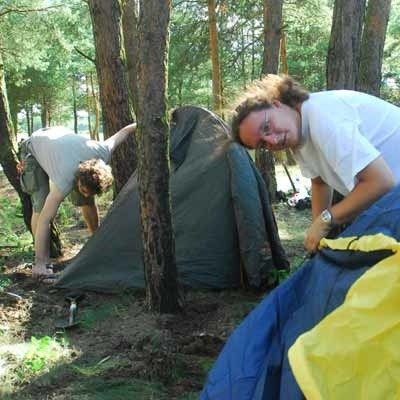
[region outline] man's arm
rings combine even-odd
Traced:
[[[336,204],[330,209],[334,224],[342,224],[350,221],[371,205],[377,200],[392,189],[395,185],[395,179],[389,167],[381,155],[361,171],[357,175],[358,182],[354,189],[342,200]],[[317,217],[307,232],[304,245],[308,251],[313,252],[317,250],[320,239],[326,236],[330,229],[324,221],[319,217]]]
[[[333,192],[332,188],[323,181],[320,177],[316,177],[311,180],[312,185],[311,189],[312,197],[312,220],[314,221],[321,213],[325,209],[330,208],[332,201],[332,196]]]
[[[58,209],[64,197],[56,188],[51,186],[43,208],[39,216],[37,223],[36,232],[34,233],[35,241],[35,264],[32,271],[33,277],[38,277],[42,275],[48,275],[49,273],[46,269],[46,264],[48,264],[50,260],[49,254],[50,240],[50,225],[56,215]]]
[[[128,137],[128,135],[132,134],[135,132],[136,128],[136,122],[131,124],[124,127],[112,136],[105,141],[104,143],[112,149],[111,151],[112,151]]]
[[[80,206],[82,214],[83,217],[88,229],[90,234],[93,235],[98,228],[99,226],[99,218],[98,209],[96,204],[88,204],[90,205],[86,205]]]

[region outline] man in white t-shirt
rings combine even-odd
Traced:
[[[342,224],[350,221],[400,182],[400,164],[397,160],[396,153],[400,147],[400,108],[373,96],[359,92],[344,90],[328,91],[310,94],[289,76],[268,75],[261,80],[254,83],[239,100],[232,118],[232,134],[238,142],[249,148],[264,147],[269,150],[274,151],[290,148],[304,176],[312,180],[312,212],[313,222],[306,234],[304,245],[308,251],[315,252],[321,239],[337,224]],[[332,188],[342,194],[344,199],[332,206]]]
[[[136,126],[132,124],[123,128],[104,142],[96,142],[62,127],[45,128],[35,132],[21,146],[22,171],[20,177],[21,185],[24,191],[31,196],[33,208],[31,226],[35,241],[35,260],[32,271],[33,277],[44,277],[52,274],[49,255],[50,225],[55,216],[62,201],[71,193],[73,203],[81,208],[84,219],[92,235],[99,225],[98,211],[94,199],[94,195],[103,193],[111,186],[113,181],[109,164],[112,152],[128,135],[134,132]]]

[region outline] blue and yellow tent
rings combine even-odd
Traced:
[[[231,335],[208,377],[208,381],[201,395],[201,400],[295,400],[299,399],[382,400],[400,399],[400,185],[366,211],[337,240],[322,240],[320,252],[261,302]]]

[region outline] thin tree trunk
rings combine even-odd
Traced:
[[[354,90],[357,85],[358,69],[359,65],[361,36],[365,5],[365,0],[335,0],[333,14],[333,20],[327,58],[327,89],[349,89]]]
[[[168,147],[168,134],[169,130],[167,114],[166,94],[167,74],[167,62],[169,34],[168,30],[171,4],[169,0],[164,1],[156,0],[141,0],[140,5],[140,15],[138,28],[139,36],[138,71],[138,95],[137,103],[139,159],[138,168],[140,204],[144,250],[144,258],[147,299],[150,309],[161,312],[175,312],[179,310],[180,306],[175,255],[175,244],[172,227],[172,221],[170,205]]]
[[[31,135],[34,131],[34,116],[33,107],[34,106],[30,105],[30,113],[31,117],[30,122],[30,129]]]
[[[219,115],[222,115],[222,88],[220,72],[219,52],[218,35],[217,25],[216,4],[216,0],[208,0],[208,18],[209,26],[210,48],[210,52],[212,68],[212,81],[213,103],[213,111]]]
[[[368,3],[362,39],[360,62],[357,90],[365,92],[380,97],[381,80],[382,76],[381,72],[384,46],[386,33],[390,12],[391,0],[369,0]]]
[[[100,139],[99,135],[100,115],[100,110],[99,103],[95,89],[93,75],[94,74],[90,73],[91,97],[92,98],[95,117],[95,123],[93,129],[93,135],[95,139],[99,141]]]
[[[87,117],[88,128],[90,139],[95,140],[95,137],[92,129],[91,122],[91,113],[92,111],[90,93],[89,84],[89,80],[88,75],[85,75],[86,91],[86,108],[88,116]]]
[[[48,117],[49,110],[48,109],[48,103],[47,99],[43,96],[41,106],[41,120],[42,128],[47,127],[49,126]]]
[[[244,50],[245,46],[245,40],[244,29],[242,28],[240,32],[241,42],[241,50],[240,59],[241,67],[242,83],[242,87],[245,88],[246,88],[247,79],[246,78],[246,59]]]
[[[31,115],[29,107],[26,107],[26,118],[27,130],[28,136],[31,136],[32,133],[31,128],[31,123],[30,121]]]
[[[73,103],[73,108],[74,126],[74,131],[77,135],[78,131],[78,121],[77,108],[76,89],[75,76],[72,76],[72,85]]]
[[[251,52],[252,50],[251,57],[251,81],[252,81],[256,78],[255,63],[256,50],[255,49],[255,41],[256,39],[254,22],[253,20],[251,24],[252,25],[252,29],[251,31],[252,37]]]

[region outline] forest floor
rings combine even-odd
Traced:
[[[78,306],[79,326],[69,329],[56,328],[57,321],[67,318],[69,309],[63,293],[43,283],[39,283],[31,278],[32,245],[30,236],[26,233],[21,216],[16,209],[17,196],[0,171],[0,382],[0,399],[27,400],[70,400],[167,399],[184,400],[197,399],[210,369],[229,335],[240,322],[268,293],[247,290],[199,291],[190,290],[186,294],[185,311],[177,315],[154,315],[146,310],[144,290],[127,291],[118,295],[87,293]],[[273,206],[282,242],[293,269],[300,265],[304,251],[302,245],[304,232],[310,220],[310,210],[299,211],[283,203]],[[61,263],[77,253],[88,237],[78,212],[71,206],[66,205],[59,214],[65,248],[64,258],[57,261]],[[100,211],[103,216],[111,199],[106,197],[100,203]],[[277,179],[287,188],[287,177],[280,171]]]

